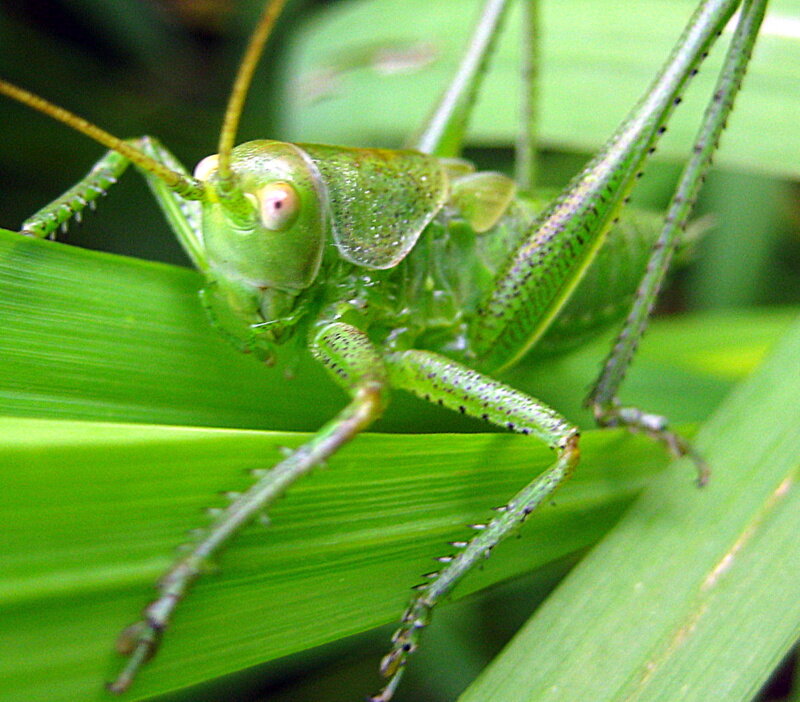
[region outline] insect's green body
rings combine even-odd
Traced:
[[[276,347],[308,332],[309,328],[334,322],[347,322],[368,333],[373,341],[392,351],[421,347],[467,358],[471,353],[468,329],[479,303],[480,292],[495,275],[512,244],[528,230],[535,218],[532,208],[522,202],[510,203],[487,232],[476,233],[449,197],[454,187],[439,160],[422,154],[369,149],[357,150],[315,145],[288,145],[271,142],[251,142],[234,150],[247,152],[249,164],[256,149],[290,151],[306,156],[301,173],[319,163],[307,153],[325,151],[328,164],[336,151],[358,165],[360,174],[376,163],[418,161],[427,168],[402,170],[408,184],[419,191],[436,175],[438,191],[430,195],[431,205],[425,212],[408,212],[407,198],[397,198],[392,223],[415,217],[422,225],[403,241],[401,231],[382,232],[380,222],[386,222],[384,206],[392,207],[386,196],[396,184],[396,174],[373,169],[359,182],[360,199],[339,198],[337,216],[341,234],[335,236],[331,215],[318,204],[329,202],[328,182],[318,171],[297,189],[304,204],[308,202],[314,214],[272,237],[297,241],[302,257],[281,256],[252,265],[250,241],[256,234],[244,234],[244,252],[236,261],[230,253],[230,237],[226,235],[224,252],[213,250],[214,238],[208,238],[209,286],[204,295],[214,322],[225,319],[225,330],[233,333],[239,345],[269,359],[276,351]],[[353,231],[376,231],[375,238],[386,241],[382,257],[369,250],[373,259],[354,261],[355,245],[343,251],[340,242],[348,234],[341,222],[350,221]],[[206,207],[206,225],[221,209]],[[262,272],[273,269],[284,277],[280,282]],[[283,174],[281,178],[297,184],[302,176]],[[268,245],[259,248],[271,254],[275,247]],[[330,174],[333,179],[341,177],[340,169]]]
[[[503,182],[509,180],[499,174],[475,173],[467,161],[440,160],[411,152],[344,148],[261,141],[244,144],[234,149],[234,168],[241,172],[254,167],[264,174],[263,162],[276,178],[294,183],[302,201],[299,217],[287,231],[244,234],[241,251],[231,250],[229,235],[214,236],[225,225],[221,207],[207,206],[204,212],[204,246],[210,267],[204,297],[212,322],[240,348],[270,361],[281,349],[293,353],[292,340],[304,347],[309,328],[342,320],[368,333],[371,340],[388,351],[423,349],[439,352],[455,360],[482,365],[474,334],[484,294],[546,206],[546,200],[509,196],[487,205],[472,198],[473,191],[458,184],[477,178]],[[580,287],[542,345],[544,353],[571,346],[598,332],[622,315],[634,291],[661,223],[661,216],[630,210],[612,230],[606,246],[610,253],[589,269],[591,282]],[[344,256],[339,243],[346,233],[334,236],[331,217],[320,204],[328,201],[328,181],[343,177],[340,166],[324,177],[316,165],[336,163],[336,152],[359,166],[361,198],[352,202],[352,214],[339,205],[336,222],[354,221],[353,230],[376,230],[385,219],[382,207],[395,196],[397,209],[390,222],[408,220],[407,198],[397,197],[396,174],[365,169],[388,158],[401,161],[409,187],[422,192],[435,173],[442,195],[432,196],[430,211],[410,214],[428,222],[414,239],[396,247],[387,246],[380,269],[372,261],[354,262]],[[483,215],[492,222],[487,230],[476,231],[472,220]],[[249,187],[254,192],[268,183],[254,174]],[[310,155],[325,154],[325,162]],[[383,239],[401,235],[390,231]]]
[[[224,544],[295,482],[323,462],[378,418],[397,388],[504,428],[537,437],[554,451],[554,461],[507,502],[469,541],[451,543],[455,553],[439,558],[443,569],[428,574],[406,612],[381,669],[390,682],[374,700],[386,702],[391,696],[434,606],[562,483],[579,462],[579,430],[554,409],[486,374],[503,371],[539,346],[545,352],[578,342],[619,316],[627,299],[634,298],[626,323],[587,402],[601,425],[624,425],[664,442],[677,455],[694,455],[685,442],[667,428],[663,418],[617,404],[616,393],[638,342],[741,81],[765,10],[766,0],[703,0],[651,88],[597,155],[548,207],[516,195],[515,183],[501,174],[475,173],[471,165],[456,158],[480,77],[508,0],[485,0],[483,14],[456,78],[411,150],[392,151],[256,140],[233,148],[236,119],[259,50],[283,2],[274,0],[267,5],[233,90],[218,154],[202,160],[191,177],[165,148],[147,136],[127,143],[2,80],[0,91],[72,126],[113,149],[82,182],[22,225],[24,233],[43,237],[100,195],[132,161],[142,169],[178,239],[207,282],[202,299],[213,323],[240,348],[270,361],[281,348],[307,347],[351,397],[348,405],[301,447],[259,477],[250,489],[234,499],[187,554],[175,562],[158,583],[159,596],[145,608],[143,619],[122,633],[119,648],[131,658],[111,689],[122,693],[157,647],[178,603]],[[620,223],[621,210],[689,79],[740,4],[740,17],[718,84],[661,232],[644,224],[641,214]],[[530,153],[530,137],[521,152]]]

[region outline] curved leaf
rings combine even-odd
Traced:
[[[0,699],[106,699],[100,687],[118,662],[110,650],[115,633],[143,606],[153,582],[187,529],[203,525],[202,508],[219,505],[218,491],[244,488],[248,481],[243,469],[263,467],[277,459],[277,445],[301,442],[301,434],[205,429],[201,425],[295,428],[312,427],[342,403],[338,391],[311,366],[301,365],[288,393],[283,369],[267,369],[228,348],[209,327],[195,298],[199,277],[191,271],[0,233],[0,406],[6,418],[0,420],[0,521],[6,525],[0,557],[0,639],[7,654],[0,659]],[[205,578],[182,608],[161,652],[136,685],[129,699],[147,698],[395,620],[412,586],[447,540],[462,538],[464,524],[485,518],[487,506],[502,502],[550,458],[547,450],[524,437],[499,434],[363,435],[331,463],[333,468],[298,486],[273,510],[274,527],[265,533],[254,526],[224,555],[222,573]],[[558,509],[545,511],[493,558],[491,567],[467,580],[458,597],[587,546],[606,530],[648,477],[665,463],[660,446],[614,433],[586,432],[585,459],[575,480],[558,496]],[[649,403],[672,403],[684,419],[704,417],[737,378],[749,373],[789,321],[790,312],[706,316],[655,325],[632,379],[631,395]],[[520,369],[512,381],[576,408],[602,351],[597,345],[571,356]],[[476,427],[399,395],[386,425],[409,431]],[[182,422],[196,427],[155,427],[143,422]]]
[[[283,113],[288,138],[350,144],[397,145],[421,125],[427,110],[453,74],[479,5],[463,0],[411,0],[402,3],[363,1],[336,5],[313,20],[295,42],[288,61],[287,96]],[[591,151],[604,142],[649,84],[697,3],[692,0],[640,0],[634,3],[588,2],[581,0],[542,2],[541,135],[544,145]],[[800,176],[800,135],[796,127],[796,115],[800,113],[800,0],[775,0],[771,5],[742,92],[715,162],[783,176]],[[513,145],[518,130],[519,20],[520,3],[514,4],[471,122],[471,142],[484,145]],[[684,158],[721,61],[721,49],[712,53],[671,124],[669,133],[659,148],[660,156]]]

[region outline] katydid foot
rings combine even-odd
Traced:
[[[666,418],[657,414],[647,413],[635,407],[629,406],[620,406],[615,403],[609,406],[604,406],[596,402],[589,402],[597,423],[601,427],[624,427],[635,433],[642,433],[665,445],[672,456],[676,458],[688,457],[694,464],[697,471],[697,487],[703,487],[708,483],[710,472],[708,465],[688,440],[670,429]]]
[[[482,560],[488,557],[495,546],[521,526],[540,504],[551,495],[569,476],[579,460],[578,432],[565,439],[556,462],[519,492],[505,505],[496,509],[497,516],[487,523],[470,525],[478,533],[469,541],[449,542],[459,553],[436,558],[438,562],[446,565],[441,571],[425,574],[426,581],[414,587],[416,593],[403,615],[400,628],[393,634],[391,651],[381,660],[380,673],[389,680],[380,692],[369,698],[369,702],[389,702],[398,686],[408,659],[417,649],[420,635],[429,622],[433,607],[450,592],[466,573]]]

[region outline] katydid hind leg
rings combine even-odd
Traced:
[[[570,297],[602,245],[659,138],[674,107],[680,103],[682,92],[739,4],[737,0],[707,0],[699,5],[655,82],[607,144],[546,211],[510,257],[480,307],[470,329],[470,341],[480,367],[503,370],[521,359],[548,329]],[[707,469],[687,441],[668,429],[665,418],[630,407],[618,407],[616,393],[635,350],[688,215],[746,67],[766,2],[752,2],[748,0],[708,111],[690,163],[669,211],[666,228],[656,244],[631,312],[617,344],[613,348],[589,401],[601,426],[622,425],[664,442],[673,454],[693,458],[698,467],[701,485],[706,479]]]
[[[247,491],[236,497],[223,509],[188,552],[173,564],[157,583],[158,596],[144,610],[142,619],[124,630],[118,641],[118,650],[129,658],[115,681],[108,686],[111,692],[121,693],[128,689],[141,666],[149,660],[156,651],[177,606],[191,586],[232,538],[257,517],[295,482],[331,457],[342,446],[370,425],[381,413],[386,403],[387,391],[386,373],[380,357],[363,332],[345,324],[333,323],[320,330],[313,341],[312,352],[351,396],[351,401],[337,416],[322,427],[311,439],[269,470],[255,472],[256,481]]]
[[[480,304],[469,330],[469,342],[479,368],[496,371],[506,369],[520,360],[546,331],[567,301],[602,245],[606,235],[626,201],[640,171],[665,129],[665,122],[680,99],[680,94],[738,4],[738,0],[710,0],[702,3],[689,22],[674,50],[646,94],[598,154],[540,217],[515,250],[511,252],[493,285]]]
[[[702,183],[711,164],[712,158],[743,79],[767,4],[766,0],[747,0],[744,4],[712,97],[707,107],[691,154],[669,206],[662,231],[654,246],[646,271],[640,283],[628,316],[620,333],[587,400],[600,424],[604,426],[622,425],[648,434],[665,443],[676,456],[689,455],[698,466],[700,484],[706,483],[708,469],[686,441],[668,429],[664,419],[632,407],[623,407],[618,404],[617,393],[640,340],[643,335],[660,289]]]
[[[463,577],[486,558],[497,544],[515,531],[539,505],[567,479],[579,460],[578,430],[558,413],[537,400],[500,382],[437,354],[423,351],[409,351],[390,354],[385,360],[392,387],[404,389],[424,399],[516,432],[535,437],[548,444],[555,454],[555,461],[495,512],[495,517],[485,524],[471,525],[477,534],[470,540],[451,544],[458,552],[437,558],[442,570],[425,575],[425,582],[414,588],[416,592],[402,619],[401,625],[393,637],[391,650],[382,661],[381,672],[389,681],[385,688],[372,698],[373,702],[386,702],[393,696],[409,656],[416,650],[421,632],[428,623],[432,610],[439,601],[446,597]]]

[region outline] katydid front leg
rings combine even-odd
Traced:
[[[411,392],[424,399],[525,435],[531,435],[546,443],[556,454],[556,461],[509,500],[507,504],[497,509],[498,514],[486,524],[471,525],[478,533],[471,541],[451,543],[459,552],[438,559],[444,566],[441,571],[425,574],[426,582],[416,587],[416,594],[403,616],[401,626],[394,635],[392,649],[382,661],[380,672],[390,680],[384,689],[372,698],[372,702],[387,702],[392,696],[401,678],[408,656],[416,650],[421,632],[429,620],[431,611],[475,565],[490,555],[493,548],[523,523],[531,513],[567,479],[579,460],[578,430],[557,412],[535,399],[502,383],[435,353],[413,350],[388,355],[385,360],[391,385]]]
[[[64,228],[72,217],[79,221],[82,212],[87,206],[93,207],[99,197],[104,196],[125,172],[131,163],[131,158],[112,149],[95,163],[87,174],[77,183],[60,196],[28,218],[22,225],[20,233],[41,238],[52,236],[60,227]],[[160,178],[153,175],[151,171],[140,168],[141,173],[147,182],[173,231],[192,262],[201,271],[208,271],[208,265],[202,244],[201,207],[199,201],[186,199],[171,188]],[[190,180],[191,176],[177,158],[154,137],[144,136],[123,142],[163,167]]]
[[[268,471],[258,471],[259,480],[248,490],[230,503],[188,555],[177,561],[162,577],[157,585],[160,595],[145,608],[142,620],[124,630],[118,642],[120,652],[130,656],[126,665],[109,689],[115,693],[122,693],[129,687],[138,670],[155,652],[177,606],[191,585],[203,572],[211,560],[231,538],[263,511],[299,479],[324,462],[342,446],[370,425],[383,412],[387,399],[387,379],[385,367],[378,353],[364,333],[348,325],[333,322],[318,331],[312,341],[312,353],[351,396],[351,402],[332,420],[323,426],[310,440]]]
[[[68,221],[73,218],[79,222],[83,211],[87,206],[93,209],[98,198],[105,195],[125,171],[130,163],[128,159],[114,151],[109,151],[93,165],[89,172],[79,181],[57,198],[25,220],[20,228],[20,234],[38,238],[52,237],[60,229],[66,231]]]

